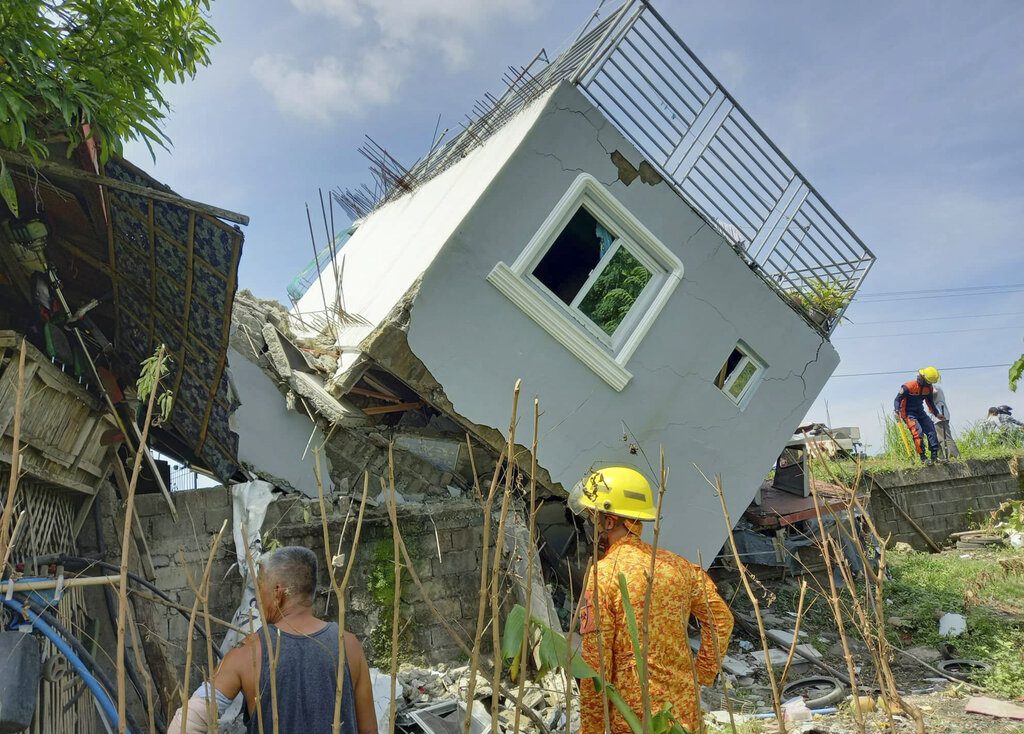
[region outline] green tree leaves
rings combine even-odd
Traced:
[[[120,152],[126,140],[143,140],[152,152],[154,143],[165,148],[170,141],[159,127],[170,108],[160,86],[166,83],[179,83],[194,76],[198,69],[209,64],[209,48],[220,40],[206,18],[210,0],[20,0],[0,3],[0,146],[41,158],[48,156],[48,144],[65,142],[68,155],[90,136],[98,141],[103,161],[113,152]]]

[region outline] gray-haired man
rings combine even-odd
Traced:
[[[339,655],[339,634],[337,622],[326,623],[315,616],[312,609],[317,577],[317,558],[308,548],[293,546],[279,549],[262,557],[257,580],[257,591],[267,623],[266,628],[251,635],[225,656],[214,676],[213,685],[217,707],[220,712],[241,692],[246,702],[245,716],[248,732],[268,732],[276,730],[279,734],[326,734],[332,731]],[[378,734],[368,665],[360,642],[347,631],[344,636],[346,674],[344,680],[341,705],[341,733],[346,734]],[[205,683],[193,695],[189,703],[185,734],[200,734],[208,731],[210,707]],[[168,732],[181,732],[181,709],[168,727]],[[271,669],[275,671],[275,686],[271,688]],[[269,636],[271,651],[265,648]]]

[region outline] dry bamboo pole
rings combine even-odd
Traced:
[[[770,663],[769,643],[761,613],[759,601],[750,584],[746,567],[737,548],[733,531],[733,526],[724,496],[724,490],[720,477],[716,477],[713,483],[707,477],[700,468],[695,467],[714,489],[718,497],[727,527],[729,546],[740,574],[740,578],[746,593],[752,604],[766,662],[766,666],[773,697],[773,707],[777,718],[780,734],[785,734],[786,730],[781,705],[781,698],[773,667]]]
[[[189,613],[191,608],[175,603],[138,589],[131,589],[129,594],[133,597],[137,597],[153,603],[162,605],[180,612]],[[245,629],[210,614],[210,622],[226,629],[235,631],[243,635],[249,634],[250,630]]]
[[[608,680],[604,649],[602,620],[597,566],[601,555],[600,550],[600,538],[604,530],[602,513],[596,512],[594,519],[594,527],[592,547],[592,562],[590,570],[591,591],[593,596],[590,605],[593,609],[597,648],[599,663],[598,670],[601,680],[602,711],[604,730],[604,734],[611,734],[611,726],[609,704],[607,689]]]
[[[792,664],[799,642],[799,638],[800,628],[804,614],[804,606],[807,589],[807,583],[805,579],[801,579],[800,592],[797,609],[792,642],[789,649],[786,662],[779,680],[780,688],[784,688],[786,679]]]
[[[891,733],[896,734],[896,725],[893,713],[892,702],[896,700],[890,696],[889,681],[885,675],[884,662],[880,657],[877,646],[877,639],[872,622],[856,593],[856,583],[849,565],[838,542],[833,538],[829,538],[829,542],[832,547],[831,552],[836,554],[836,566],[840,572],[846,587],[850,594],[853,612],[850,619],[860,633],[865,643],[875,669],[876,680],[884,703],[884,713],[888,721]]]
[[[0,577],[4,576],[4,570],[6,567],[13,549],[17,541],[27,515],[27,510],[22,510],[19,514],[15,522],[13,531],[10,536],[7,546],[0,558]]]
[[[491,715],[493,721],[497,721],[500,708],[500,691],[503,663],[501,653],[501,642],[499,592],[500,571],[504,544],[506,520],[517,467],[515,459],[515,438],[518,403],[522,380],[517,380],[514,386],[512,409],[508,434],[507,454],[508,460],[506,468],[502,504],[492,563],[490,595],[493,669]]]
[[[314,468],[315,480],[317,485],[324,545],[324,553],[331,585],[338,604],[338,628],[339,661],[336,681],[335,698],[332,732],[336,734],[340,732],[344,677],[346,673],[346,651],[344,642],[346,610],[345,595],[356,556],[360,540],[368,492],[369,478],[368,472],[364,472],[364,486],[352,543],[343,577],[340,585],[336,580],[334,560],[330,555],[331,547],[319,457],[319,450],[314,450],[315,463]],[[339,546],[343,539],[339,537]]]
[[[265,605],[259,592],[256,565],[252,555],[251,546],[246,547],[246,562],[250,577],[253,582],[256,601],[261,623],[260,631],[262,639],[261,643],[267,646],[267,653],[269,668],[273,734],[279,734],[277,684],[276,677],[277,667],[280,651],[280,634],[278,634],[278,644],[276,648],[271,638]],[[265,734],[261,702],[262,694],[262,686],[257,686],[255,707],[259,732]],[[243,522],[243,538],[248,537],[247,523]],[[258,657],[254,663],[261,667],[261,662]]]
[[[152,676],[141,652],[141,642],[138,634],[137,625],[130,605],[129,607],[129,627],[132,637],[132,650],[136,668],[141,673],[145,686],[149,734],[157,734],[155,718],[156,705],[155,688]]]
[[[536,481],[539,416],[539,400],[534,398],[533,438],[531,452],[530,497],[529,524],[527,554],[527,570],[525,615],[523,637],[519,657],[520,682],[518,687],[513,727],[514,734],[518,734],[520,726],[520,717],[523,698],[525,693],[527,654],[529,645],[532,611],[533,565],[534,556],[536,550]]]
[[[401,550],[401,539],[398,527],[397,508],[397,499],[394,476],[393,442],[388,446],[388,457],[389,461],[388,472],[390,491],[387,507],[391,519],[394,561],[394,597],[392,617],[391,662],[391,699],[389,717],[389,731],[394,733],[397,715],[397,692],[398,652],[400,628],[401,577],[402,565],[400,554]]]
[[[450,619],[441,614],[431,599],[416,571],[404,542],[399,531],[399,539],[402,557],[409,575],[431,613],[444,628],[451,638],[459,647],[465,655],[471,656],[472,650],[469,644],[454,626]],[[549,734],[549,730],[541,717],[530,707],[523,705],[521,710],[533,723],[541,734]],[[502,686],[500,690],[507,700],[515,702],[515,697],[514,693]],[[481,672],[486,674],[490,671],[486,667]],[[476,639],[481,639],[479,634]]]
[[[127,490],[120,562],[120,573],[122,577],[119,588],[117,623],[117,649],[116,653],[117,673],[117,692],[118,730],[119,734],[126,734],[126,688],[124,659],[127,606],[128,567],[132,522],[136,489],[142,465],[143,457],[146,453],[146,444],[153,417],[153,412],[160,386],[160,381],[165,353],[165,347],[162,343],[157,351],[156,360],[157,367],[156,378],[149,396],[145,419],[135,455],[133,469]]]
[[[183,687],[179,690],[182,702],[182,725],[181,734],[186,734],[186,725],[188,718],[188,711],[190,696],[190,677],[193,652],[193,642],[194,636],[191,632],[195,627],[200,605],[203,603],[203,596],[208,593],[210,579],[213,563],[228,521],[224,520],[220,529],[214,538],[210,549],[200,584],[196,585],[192,577],[183,552],[179,551],[180,559],[187,581],[195,596],[190,614],[189,627],[190,634],[187,638]],[[216,731],[217,725],[215,716],[211,721],[212,728]],[[211,700],[208,694],[207,701]]]
[[[854,490],[851,504],[848,508],[848,517],[854,542],[868,581],[865,585],[869,590],[868,601],[874,615],[873,625],[877,631],[878,661],[880,677],[884,677],[889,695],[914,721],[917,734],[924,734],[925,730],[923,713],[920,708],[906,701],[900,694],[889,661],[891,654],[891,647],[885,633],[886,627],[886,619],[884,599],[884,586],[886,563],[886,545],[868,513],[858,499]],[[871,560],[856,529],[854,507],[859,509],[867,527],[880,549],[877,572],[871,565]],[[861,476],[858,470],[857,482]]]
[[[0,566],[0,576],[4,575],[3,571],[9,556],[10,544],[9,528],[14,509],[14,500],[17,487],[20,477],[20,443],[24,388],[26,352],[26,340],[22,338],[19,356],[17,387],[13,420],[11,461],[7,492],[0,521],[0,558],[4,559],[4,564]]]
[[[654,533],[650,566],[646,578],[647,584],[645,594],[641,628],[642,666],[640,670],[642,695],[643,721],[643,731],[649,731],[652,713],[648,681],[649,681],[648,663],[650,640],[650,620],[654,581],[657,563],[657,556],[661,527],[661,517],[663,502],[667,486],[668,471],[665,463],[664,448],[661,446],[658,487],[658,498],[654,523]]]
[[[88,576],[65,579],[63,583],[63,588],[99,586],[106,585],[111,585],[121,582],[121,574],[112,574],[100,576]],[[58,583],[57,579],[42,580],[5,582],[0,582],[0,593],[6,593],[12,585],[13,591],[18,592],[33,590],[55,589]]]
[[[477,469],[471,441],[470,435],[467,431],[466,436],[467,449],[473,480],[474,495],[476,500],[482,502],[483,499],[477,476]]]
[[[204,626],[204,637],[207,656],[207,671],[208,687],[207,692],[208,722],[211,722],[211,728],[217,729],[218,712],[215,695],[213,691],[213,678],[216,671],[216,663],[213,650],[213,641],[211,625],[211,617],[209,607],[209,579],[207,578],[202,589],[202,603]],[[226,528],[227,520],[223,520],[221,532]]]
[[[737,734],[735,715],[727,684],[722,680],[723,696],[723,703],[729,717],[730,727],[732,730],[733,734]],[[720,649],[717,633],[712,635],[713,650],[715,654],[716,660],[720,661],[724,658],[725,652]],[[705,606],[710,609],[710,600],[707,590],[707,586],[703,585],[703,592]],[[703,560],[701,552],[699,548],[697,552],[698,558],[698,564],[703,568]],[[699,690],[698,686],[695,690]]]
[[[834,619],[837,625],[851,687],[854,715],[860,734],[865,734],[864,714],[861,708],[854,662],[850,650],[834,576],[830,549],[828,545],[816,488],[814,484],[813,475],[809,479],[811,487],[811,493],[821,538],[820,546],[829,581],[829,599]]]
[[[579,619],[585,597],[585,594],[581,594],[575,605],[566,636],[566,658],[563,665],[563,670],[565,681],[565,706],[567,723],[571,721],[572,703],[572,684],[574,680],[571,673],[572,661],[574,657],[573,634]],[[591,560],[584,571],[583,577],[585,585],[593,564]],[[571,567],[570,569],[570,591],[572,587]]]
[[[498,458],[483,507],[483,529],[477,623],[470,663],[470,674],[467,687],[466,700],[467,715],[463,723],[463,734],[469,734],[471,723],[471,713],[475,697],[476,681],[480,663],[481,642],[484,634],[489,584],[489,557],[492,508],[497,489],[497,481],[505,456],[504,448]],[[478,487],[477,493],[481,494]]]

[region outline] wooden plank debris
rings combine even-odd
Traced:
[[[969,698],[965,709],[967,713],[981,714],[998,718],[1020,720],[1024,721],[1024,707],[1015,704],[986,697],[977,696]]]

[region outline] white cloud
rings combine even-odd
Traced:
[[[351,37],[352,58],[343,59],[334,53],[304,64],[285,53],[269,53],[259,56],[251,65],[252,73],[272,96],[281,112],[305,119],[327,123],[340,116],[348,116],[391,102],[404,79],[415,70],[420,60],[438,53],[450,67],[460,67],[468,63],[473,39],[492,24],[525,21],[535,13],[537,0],[491,0],[468,3],[464,0],[290,0],[299,13],[328,19],[342,30],[360,29],[358,37]]]
[[[284,113],[304,119],[327,123],[339,116],[355,116],[367,108],[385,104],[391,101],[401,82],[401,75],[393,64],[394,59],[388,59],[378,53],[370,52],[357,64],[347,64],[334,56],[322,57],[303,69],[291,56],[279,54],[264,54],[254,60],[251,71],[273,98],[277,107]]]

